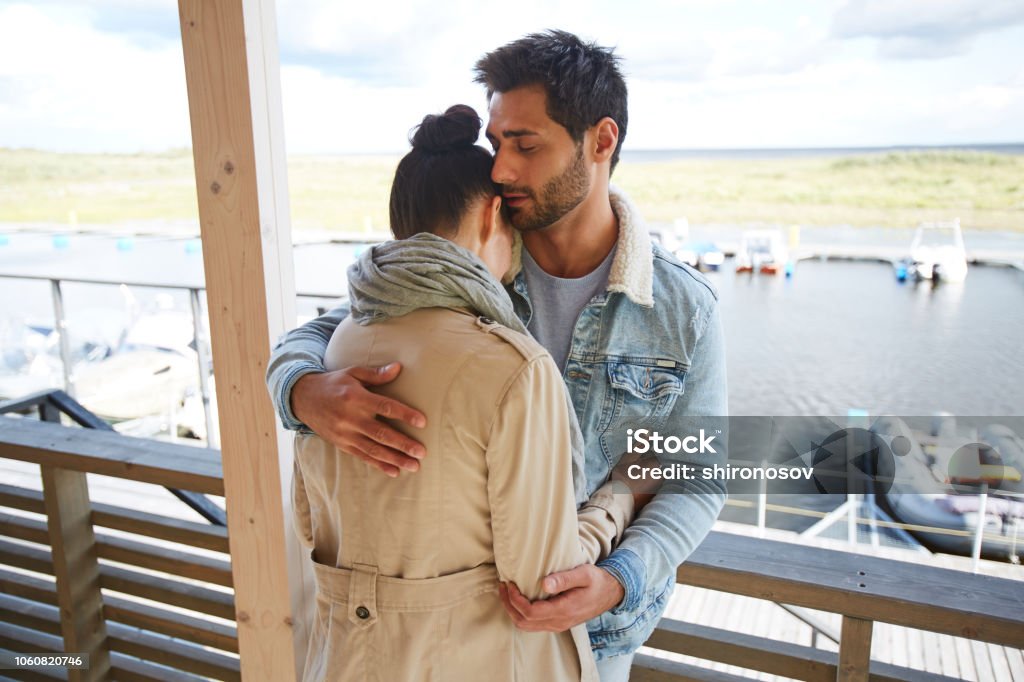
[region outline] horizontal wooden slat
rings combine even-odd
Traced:
[[[32,669],[22,669],[14,671],[6,671],[19,676],[17,677],[8,677],[0,674],[0,682],[51,682],[68,679],[64,670],[54,670],[43,668],[36,668]]]
[[[8,595],[0,595],[0,622],[16,625],[20,627],[60,637],[61,633],[58,607]]]
[[[1021,582],[800,545],[713,532],[678,570],[679,583],[838,613],[845,615],[1017,647],[1024,641],[1024,590]]]
[[[150,537],[200,548],[225,553],[229,552],[226,527],[168,517],[100,503],[93,503],[92,518],[94,525]]]
[[[140,603],[112,595],[104,595],[104,613],[109,620],[172,637],[178,638],[237,654],[237,633],[236,628]],[[56,607],[57,601],[54,582],[43,579],[0,569],[0,593]]]
[[[165,578],[108,565],[100,565],[101,587],[123,593],[231,620],[235,619],[233,596],[231,594]],[[52,576],[53,570],[49,552],[32,547],[0,540],[0,563]]]
[[[96,535],[96,550],[99,558],[172,574],[187,578],[230,587],[232,583],[230,563],[217,559],[190,554],[177,550],[106,535]],[[46,523],[40,520],[8,514],[0,513],[0,535],[45,545],[49,540]]]
[[[630,682],[754,682],[754,678],[744,677],[680,662],[655,657],[643,654],[637,654],[634,659],[629,678]]]
[[[63,426],[31,419],[0,416],[0,456],[7,458],[65,469],[105,475],[220,496],[224,495],[223,477],[219,451],[127,436],[114,432]]]
[[[23,574],[0,569],[0,593],[51,605],[57,605],[56,587],[54,582]]]
[[[208,557],[193,555],[177,550],[134,541],[123,538],[103,535],[98,535],[96,542],[97,554],[99,558],[172,574],[194,580],[230,587],[232,583],[231,568],[228,562]]]
[[[118,682],[204,682],[208,678],[198,676],[168,667],[149,663],[118,652],[111,652],[111,668]]]
[[[828,652],[797,645],[700,625],[662,618],[645,645],[652,648],[728,664],[739,667],[812,682],[834,682],[836,674],[835,653],[829,658]]]
[[[20,544],[0,539],[0,564],[11,566],[48,575],[53,575],[53,569],[52,560],[49,549],[44,550],[39,548]]]
[[[112,505],[92,502],[92,518],[94,525],[218,552],[229,553],[226,527],[164,516]],[[0,506],[45,515],[41,491],[0,484]]]
[[[108,643],[113,650],[145,660],[215,679],[230,680],[240,680],[238,658],[212,652],[202,647],[148,634],[120,623],[107,623]],[[30,640],[39,641],[39,633],[58,636],[61,629],[59,608],[5,595],[0,595],[0,621],[24,629]]]
[[[207,646],[234,653],[238,653],[237,633],[236,628],[196,618],[112,596],[104,596],[104,611],[108,620]]]
[[[0,648],[18,652],[59,653],[63,653],[63,641],[60,637],[0,621]]]
[[[780,676],[815,682],[832,682],[837,678],[838,654],[832,652],[773,639],[670,619],[662,618],[654,632],[644,645],[648,647]],[[955,678],[873,661],[870,668],[870,681],[875,682],[955,682]]]
[[[38,520],[6,513],[0,513],[0,535],[43,545],[49,545],[50,539],[45,521]]]
[[[112,650],[195,674],[221,680],[240,680],[239,663],[237,658],[213,652],[198,646],[151,635],[117,623],[107,623],[108,639]]]
[[[41,491],[3,484],[0,487],[0,506],[8,507],[39,514],[45,514],[45,510]]]
[[[103,588],[215,616],[229,620],[235,620],[233,595],[204,587],[107,565],[102,565],[100,569],[100,580]]]

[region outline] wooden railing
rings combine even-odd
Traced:
[[[59,424],[64,419],[86,428],[112,432],[116,430],[106,421],[89,411],[64,391],[57,389],[46,389],[21,398],[0,402],[0,414],[37,414],[40,420]],[[170,492],[212,524],[220,526],[226,526],[226,515],[223,508],[212,503],[202,494],[187,490],[168,488]]]
[[[779,676],[815,682],[842,680],[946,680],[950,677],[875,661],[870,658],[873,624],[880,622],[1018,648],[1024,647],[1024,582],[820,548],[713,532],[678,571],[677,583],[843,615],[838,653],[664,618],[645,646]],[[641,654],[635,661],[632,682],[694,680],[724,682],[749,679]]]
[[[0,506],[17,512],[0,515],[0,590],[0,649],[18,652],[90,653],[90,670],[70,672],[67,679],[171,680],[240,679],[233,598],[226,529],[89,501],[86,472],[223,496],[219,454],[215,451],[0,416],[0,457],[40,465],[43,491],[0,485]],[[942,676],[870,660],[873,623],[884,622],[1014,647],[1024,647],[1024,590],[1020,582],[787,543],[712,533],[679,571],[678,583],[843,615],[838,653],[664,618],[646,646],[800,680],[948,680]],[[680,680],[734,681],[746,678],[652,656],[638,655],[631,678],[634,682]],[[18,671],[18,679],[55,679],[41,671]],[[143,541],[143,537],[174,544],[175,549]]]
[[[233,594],[226,527],[162,516],[145,511],[146,498],[139,498],[139,510],[90,502],[86,473],[97,474],[216,496],[225,494],[218,451],[130,437],[107,431],[72,428],[25,418],[0,417],[0,457],[39,465],[43,491],[0,484],[0,562],[0,649],[15,652],[86,653],[90,658],[89,670],[69,670],[65,676],[43,669],[0,672],[20,679],[159,680],[240,679]]]

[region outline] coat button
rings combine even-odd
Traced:
[[[356,610],[356,615],[361,619],[368,619],[370,616],[370,611],[364,606],[359,606]]]
[[[495,324],[494,320],[484,316],[482,316],[479,321],[483,324],[488,325]]]

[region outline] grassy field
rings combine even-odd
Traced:
[[[666,222],[685,216],[693,224],[743,224],[756,223],[911,227],[922,221],[959,218],[966,229],[1024,230],[1024,157],[975,152],[930,151],[876,154],[833,158],[790,158],[747,160],[690,159],[671,162],[621,163],[613,180],[631,195],[649,221]],[[145,221],[149,230],[161,221],[196,220],[197,212],[191,153],[187,150],[141,155],[79,155],[0,149],[0,222],[105,224]],[[288,160],[293,227],[356,231],[368,228],[386,230],[388,191],[397,157],[332,157],[298,156]]]

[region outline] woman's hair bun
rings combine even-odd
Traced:
[[[411,143],[414,149],[429,153],[440,153],[474,146],[478,138],[482,122],[475,110],[466,105],[459,104],[449,108],[441,115],[427,115],[413,133]]]

